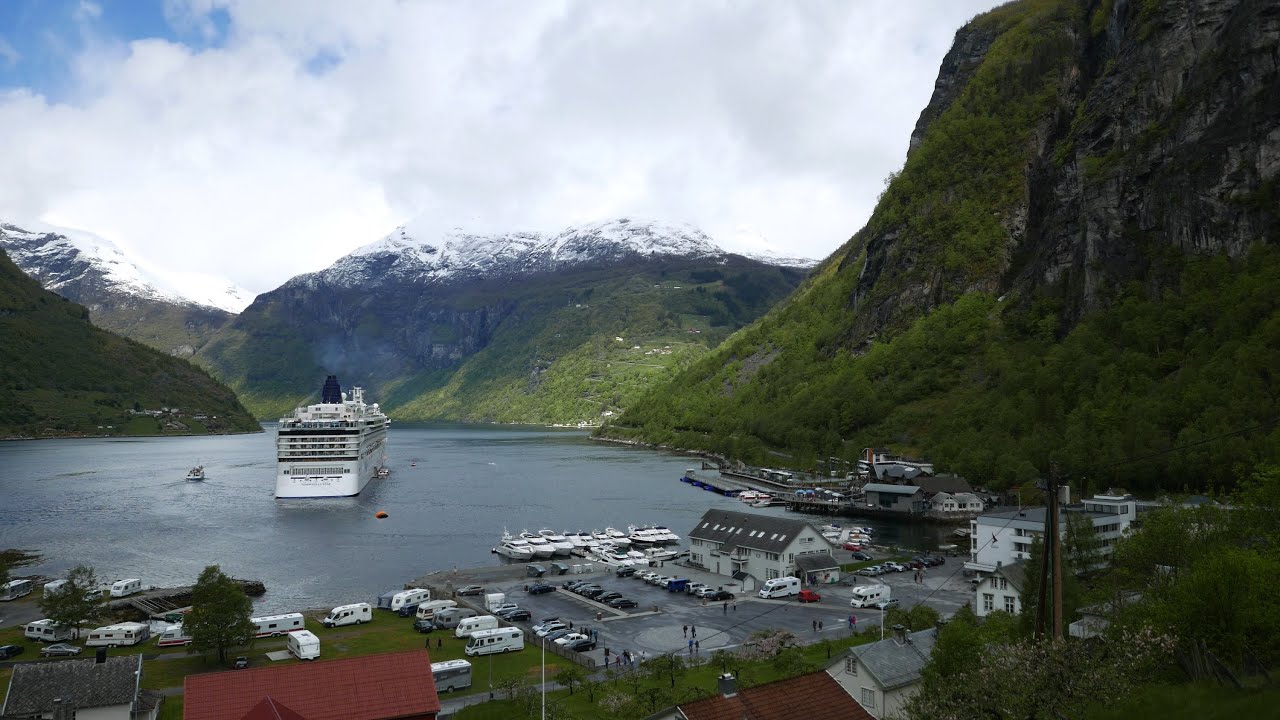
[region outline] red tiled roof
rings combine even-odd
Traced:
[[[268,696],[262,700],[239,720],[308,720],[284,705],[275,701],[272,697]]]
[[[824,670],[743,690],[730,698],[719,694],[696,702],[680,705],[679,710],[687,720],[792,720],[799,718],[822,718],[826,720],[876,720],[858,703]]]
[[[267,697],[307,720],[381,720],[437,714],[441,709],[432,678],[429,655],[424,649],[352,658],[186,676],[184,684],[184,720],[225,720],[243,718]]]

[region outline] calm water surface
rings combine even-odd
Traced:
[[[93,565],[104,580],[139,576],[147,587],[190,584],[205,565],[217,563],[232,576],[264,580],[269,590],[258,605],[269,612],[324,607],[368,599],[433,570],[497,564],[506,560],[490,552],[504,530],[586,530],[662,523],[684,537],[708,508],[744,509],[742,503],[677,482],[684,469],[699,461],[660,452],[593,442],[583,432],[536,428],[395,424],[389,440],[390,478],[372,481],[355,499],[274,500],[274,425],[263,434],[182,438],[25,441],[0,443],[0,548],[13,547],[41,553],[45,563],[29,571],[55,577],[78,562]],[[879,530],[878,540],[918,547],[936,547],[938,529],[858,520]],[[186,471],[197,463],[205,465],[208,479],[202,483],[185,482]],[[785,515],[781,507],[751,511]],[[372,516],[385,509],[391,517],[379,521]]]

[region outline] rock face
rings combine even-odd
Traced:
[[[1022,298],[1049,295],[1061,298],[1066,327],[1090,311],[1105,306],[1117,290],[1133,280],[1159,287],[1162,256],[1224,252],[1238,258],[1255,242],[1280,238],[1280,70],[1280,4],[1266,0],[1203,0],[1195,2],[1098,1],[1011,3],[962,27],[943,62],[932,99],[919,118],[898,189],[891,187],[872,221],[846,248],[841,267],[857,274],[849,304],[857,314],[845,341],[855,347],[973,289]],[[1005,144],[1017,150],[1009,165],[990,159],[999,149],[980,155],[968,170],[995,186],[1013,178],[1006,192],[991,191],[972,211],[949,206],[971,199],[958,178],[952,190],[914,172],[914,164],[936,166],[937,157],[919,157],[944,142],[953,155],[958,142],[937,136],[969,134],[972,142],[1009,130]],[[904,193],[930,194],[937,202],[910,207],[913,217],[893,216],[893,204],[911,204]],[[964,113],[997,115],[1003,127],[986,130]]]

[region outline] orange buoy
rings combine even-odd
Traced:
[[[388,517],[388,513],[384,511],[380,510],[375,513],[375,517],[379,519],[384,519]]]

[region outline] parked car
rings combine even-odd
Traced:
[[[884,573],[884,570],[878,565],[873,565],[861,569],[856,572],[857,575],[869,577],[873,577],[878,576]]]
[[[549,634],[563,629],[567,630],[568,628],[567,624],[557,620],[544,625],[540,628],[535,626],[535,634],[541,637],[545,637]]]
[[[931,566],[929,567],[942,565],[946,563],[945,557],[941,556],[929,556],[926,560],[926,565]]]
[[[549,633],[543,636],[548,641],[554,641],[573,633],[574,631],[567,628],[563,628]]]
[[[655,572],[651,571],[646,571],[635,576],[644,581],[647,582],[659,576],[659,574]]]
[[[570,580],[564,582],[561,587],[569,591],[575,590],[577,587],[588,584],[592,581],[584,580]]]
[[[719,591],[715,588],[707,587],[703,587],[694,592],[695,597],[702,598],[709,598]]]
[[[528,593],[532,595],[543,594],[553,592],[555,591],[555,587],[549,584],[539,583],[528,586]]]
[[[519,609],[519,605],[515,603],[502,603],[490,609],[490,614],[497,615],[502,612],[511,611]]]
[[[45,657],[66,656],[73,656],[78,655],[82,652],[82,648],[65,643],[55,643],[47,646],[41,649],[40,654]]]
[[[891,598],[889,599],[875,604],[876,608],[882,611],[886,611],[889,607],[893,607],[899,604],[899,598]]]
[[[606,592],[603,588],[597,587],[587,589],[580,593],[582,596],[590,598],[594,598]]]
[[[659,575],[649,580],[649,583],[660,587],[664,587],[672,578],[671,576]]]
[[[863,548],[860,544],[850,541],[848,542],[844,542],[842,546],[845,550],[853,551],[857,552],[862,550]]]
[[[571,632],[554,640],[555,644],[560,645],[566,645],[574,641],[587,638],[587,635],[577,632]]]
[[[815,602],[821,601],[821,595],[814,591],[807,589],[802,589],[798,595],[798,600],[800,603]]]
[[[419,603],[413,603],[411,604],[406,604],[402,606],[396,611],[399,616],[403,617],[407,617],[416,615]]]
[[[421,633],[427,633],[431,632],[436,628],[432,619],[416,619],[413,625],[413,629]]]
[[[710,600],[715,601],[733,600],[735,596],[730,592],[722,590],[719,590],[706,597]]]
[[[578,652],[582,652],[594,650],[596,646],[595,642],[588,638],[584,638],[564,644],[566,648]]]
[[[511,622],[527,621],[531,619],[531,613],[525,609],[515,609],[517,610],[507,612],[500,616],[504,619]]]
[[[883,564],[884,569],[887,571],[900,572],[904,572],[909,569],[906,565],[893,561],[888,561]]]
[[[620,597],[607,601],[606,604],[614,608],[634,608],[638,605],[636,601],[624,597]]]
[[[535,633],[541,630],[545,627],[553,623],[561,622],[558,617],[549,617],[547,618],[540,619],[538,623],[533,625],[532,629]]]
[[[853,559],[860,561],[869,561],[873,559],[872,556],[864,552],[858,551],[854,551],[852,555]]]
[[[599,584],[589,583],[576,587],[573,591],[578,594],[583,595],[592,591],[603,591],[603,588]]]
[[[233,669],[245,669],[250,667],[250,663],[249,659],[245,656],[237,656],[233,663]]]
[[[484,594],[485,588],[479,585],[466,585],[456,590],[454,594],[461,596],[472,596]]]
[[[598,602],[607,603],[611,600],[618,598],[623,597],[622,593],[614,591],[603,593],[593,598]]]
[[[634,566],[620,567],[616,572],[617,577],[628,577],[636,574],[637,570]]]
[[[692,595],[696,595],[696,594],[699,589],[707,587],[707,585],[703,583],[697,582],[689,582],[685,588],[685,592]]]
[[[0,660],[8,659],[16,656],[20,654],[24,651],[24,647],[17,645],[4,645],[0,647]]]

